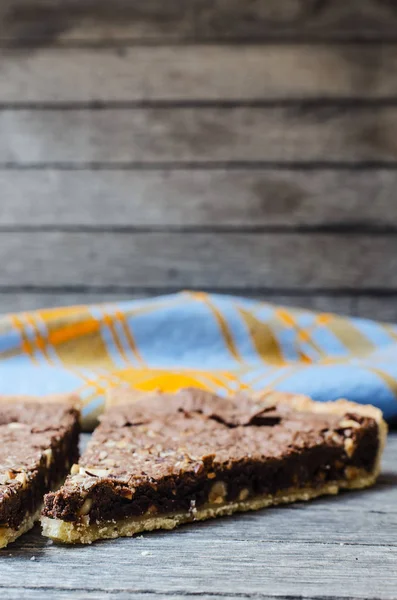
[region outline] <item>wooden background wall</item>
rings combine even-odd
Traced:
[[[246,294],[281,302],[397,321],[397,3],[387,0],[1,0],[0,13],[0,312],[84,301],[109,300],[190,288]]]

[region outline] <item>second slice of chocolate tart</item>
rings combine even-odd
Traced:
[[[45,398],[0,396],[0,549],[33,527],[35,521],[39,520],[44,494],[63,481],[71,466],[78,458],[79,419],[78,398],[71,396],[54,396]]]
[[[78,465],[74,465],[62,489],[46,495],[42,521],[44,535],[68,543],[90,543],[98,539],[132,535],[145,530],[171,529],[180,524],[299,500],[308,500],[324,494],[336,494],[341,488],[362,488],[373,484],[379,472],[380,458],[386,435],[386,425],[378,409],[341,400],[334,403],[317,403],[306,397],[270,393],[257,402],[245,397],[224,399],[200,390],[190,389],[171,395],[152,395],[131,404],[134,394],[121,396],[122,402],[110,408],[103,417]]]

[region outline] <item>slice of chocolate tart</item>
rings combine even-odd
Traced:
[[[33,527],[35,521],[39,520],[44,496],[49,490],[62,483],[72,464],[78,459],[79,419],[78,398],[70,396],[54,396],[45,398],[23,397],[10,397],[2,396],[0,400],[0,549]]]
[[[66,543],[90,543],[97,539],[131,535],[146,530],[171,529],[180,524],[299,500],[308,500],[324,494],[336,494],[341,488],[362,488],[373,484],[379,472],[380,458],[387,430],[379,410],[371,406],[362,406],[342,400],[334,403],[317,403],[306,397],[271,393],[256,401],[243,397],[224,399],[200,390],[188,389],[173,395],[150,395],[133,403],[134,392],[119,394],[120,403],[110,407],[104,415],[78,465],[74,465],[63,487],[45,497],[42,522],[44,535]]]

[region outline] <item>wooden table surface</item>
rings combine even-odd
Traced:
[[[206,600],[231,598],[254,599],[351,598],[365,600],[397,598],[397,432],[389,436],[382,473],[376,486],[369,490],[344,493],[338,497],[332,497],[196,524],[184,526],[172,532],[155,532],[135,538],[101,542],[90,546],[64,547],[53,543],[40,536],[39,527],[2,552],[0,564],[0,597],[9,600],[51,598],[73,600],[82,599],[136,598],[140,600],[158,600],[162,599],[187,600],[199,595]]]

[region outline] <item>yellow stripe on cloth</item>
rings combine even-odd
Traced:
[[[257,318],[249,311],[241,307],[239,311],[246,324],[250,337],[258,355],[265,362],[273,365],[284,365],[286,362],[282,354],[276,338],[270,326]]]
[[[233,336],[229,327],[226,318],[222,314],[210,300],[207,294],[197,292],[192,294],[191,293],[192,297],[201,302],[204,303],[213,315],[215,319],[219,326],[220,331],[223,337],[224,342],[226,347],[235,360],[241,362],[241,357],[234,341]]]

